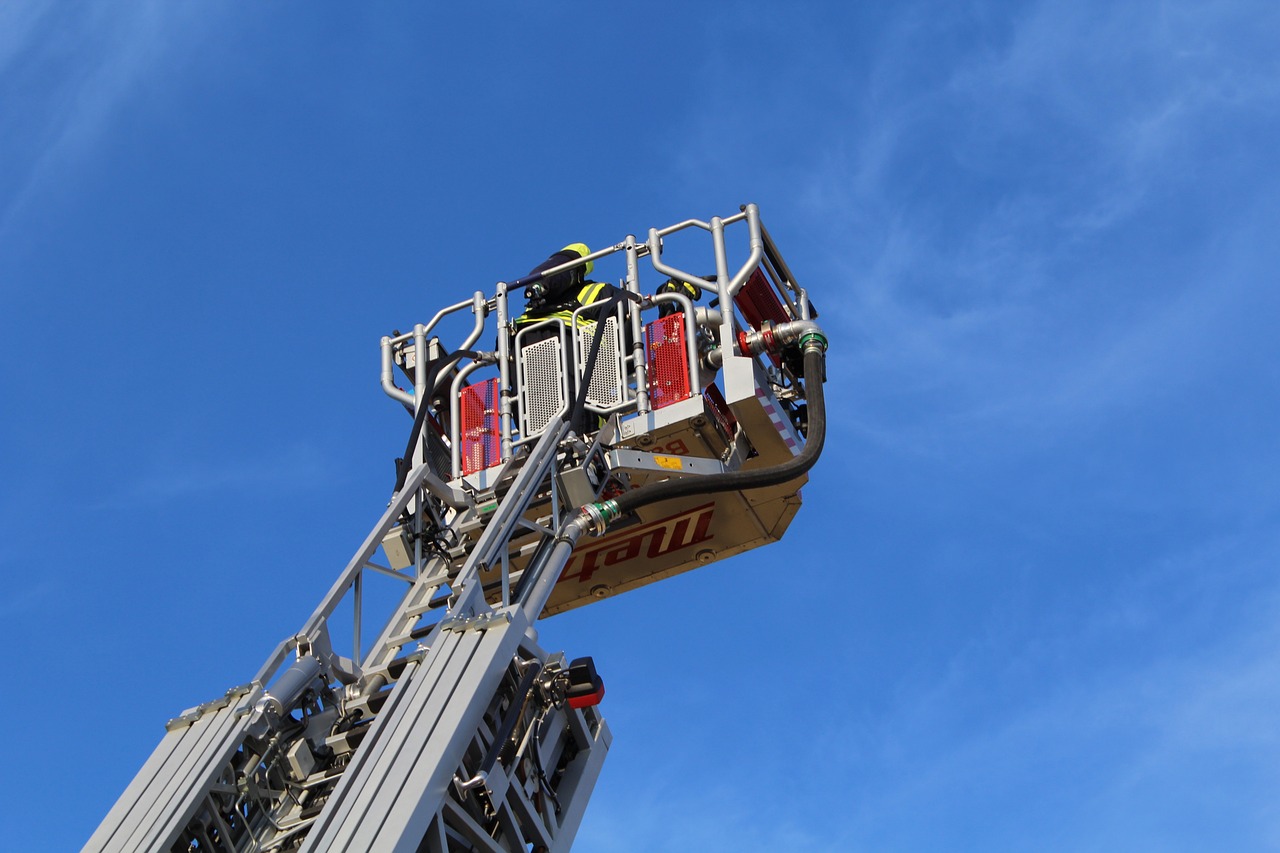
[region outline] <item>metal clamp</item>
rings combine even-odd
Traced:
[[[439,627],[441,631],[465,632],[470,631],[481,631],[498,622],[508,623],[512,621],[510,612],[504,611],[491,611],[476,616],[455,618],[442,621]]]

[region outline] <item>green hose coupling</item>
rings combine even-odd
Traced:
[[[609,524],[621,515],[617,502],[611,499],[603,502],[584,505],[581,510],[590,523],[590,528],[595,536],[601,535],[606,531]]]
[[[828,346],[827,338],[819,332],[811,330],[804,333],[801,337],[799,341],[802,350],[807,350],[811,347],[816,349],[821,353],[825,354]]]

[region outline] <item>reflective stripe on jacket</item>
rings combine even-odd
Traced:
[[[612,288],[605,282],[586,282],[576,295],[573,301],[555,306],[553,310],[531,312],[527,311],[514,320],[515,326],[527,325],[549,319],[559,319],[567,325],[572,323],[574,310],[597,301],[602,298],[606,288]],[[593,318],[580,317],[579,326],[586,325],[593,323]]]

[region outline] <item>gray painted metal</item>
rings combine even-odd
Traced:
[[[719,459],[705,459],[697,457],[646,452],[630,449],[614,449],[605,454],[611,470],[634,473],[662,474],[668,476],[696,475],[703,476],[723,473],[728,469]]]
[[[255,685],[212,705],[202,712],[197,708],[195,720],[169,731],[83,849],[87,851],[132,851],[169,849],[198,805],[200,795],[237,745],[247,726],[247,708],[261,696],[261,687]]]
[[[522,335],[506,334],[510,310],[506,285],[446,308],[407,334],[382,338],[382,389],[412,412],[448,382],[446,412],[435,412],[452,444],[452,471],[436,471],[424,437],[403,486],[301,630],[278,645],[249,685],[180,715],[88,843],[91,851],[176,850],[222,851],[325,850],[527,851],[532,844],[556,853],[569,850],[612,739],[596,708],[574,710],[549,698],[565,660],[538,648],[533,627],[537,618],[607,597],[777,540],[798,509],[804,477],[769,489],[683,498],[643,508],[599,538],[578,542],[589,526],[576,521],[576,502],[673,476],[696,477],[778,464],[803,445],[786,408],[805,396],[797,379],[748,354],[738,354],[732,295],[761,263],[794,318],[809,320],[809,302],[762,226],[754,204],[736,215],[650,230],[647,245],[631,237],[573,264],[625,252],[628,299],[618,307],[594,377],[581,377],[588,338],[558,324],[538,390],[521,354]],[[500,380],[501,465],[461,478],[458,474],[458,394],[472,371],[495,364]],[[691,397],[655,411],[650,408],[641,315],[675,301],[685,313]],[[426,389],[428,354],[442,351],[430,334],[447,316],[470,309],[476,319],[458,349],[468,350],[482,336],[491,313],[499,323],[497,351],[458,365]],[[662,262],[662,237],[691,227],[710,233],[717,277],[714,285]],[[404,581],[404,594],[368,644],[363,645],[365,572]],[[721,311],[697,311],[685,295],[644,296],[639,261],[647,257],[658,274],[682,279],[719,296]],[[587,408],[611,416],[607,429],[579,438],[563,419],[571,389],[594,381]],[[349,596],[354,605],[351,655],[333,649],[329,623]],[[725,227],[745,222],[752,251],[744,264],[731,266],[725,250]],[[393,527],[400,552],[393,570],[372,561]],[[515,726],[512,743],[496,761],[498,718]],[[722,385],[727,413],[697,392],[706,381]],[[702,362],[698,338],[710,333],[724,345]],[[414,394],[394,388],[396,365],[412,378]],[[534,662],[543,674],[528,687]]]
[[[497,621],[484,630],[441,633],[421,669],[408,680],[391,708],[380,713],[372,744],[365,743],[331,799],[324,821],[310,834],[305,850],[366,851],[371,850],[414,851],[426,833],[431,819],[446,798],[454,774],[504,671],[528,623],[521,617],[512,622]],[[424,809],[423,802],[435,804]]]

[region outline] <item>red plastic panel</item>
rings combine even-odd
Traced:
[[[495,378],[462,388],[460,396],[460,433],[462,474],[467,475],[491,467],[499,463],[501,446],[500,438],[499,381]]]
[[[656,410],[688,398],[691,394],[684,313],[675,313],[648,324],[645,330],[649,391],[651,407]]]
[[[568,697],[567,702],[570,708],[579,709],[594,706],[600,704],[605,694],[605,688],[602,681],[599,687],[593,692],[589,694]]]
[[[767,320],[776,323],[787,323],[790,318],[776,291],[761,268],[757,268],[734,297],[734,302],[752,328],[759,330],[763,322]]]
[[[731,441],[736,433],[737,422],[736,418],[728,406],[720,389],[713,383],[706,388],[703,395],[714,418],[724,437],[727,442]]]

